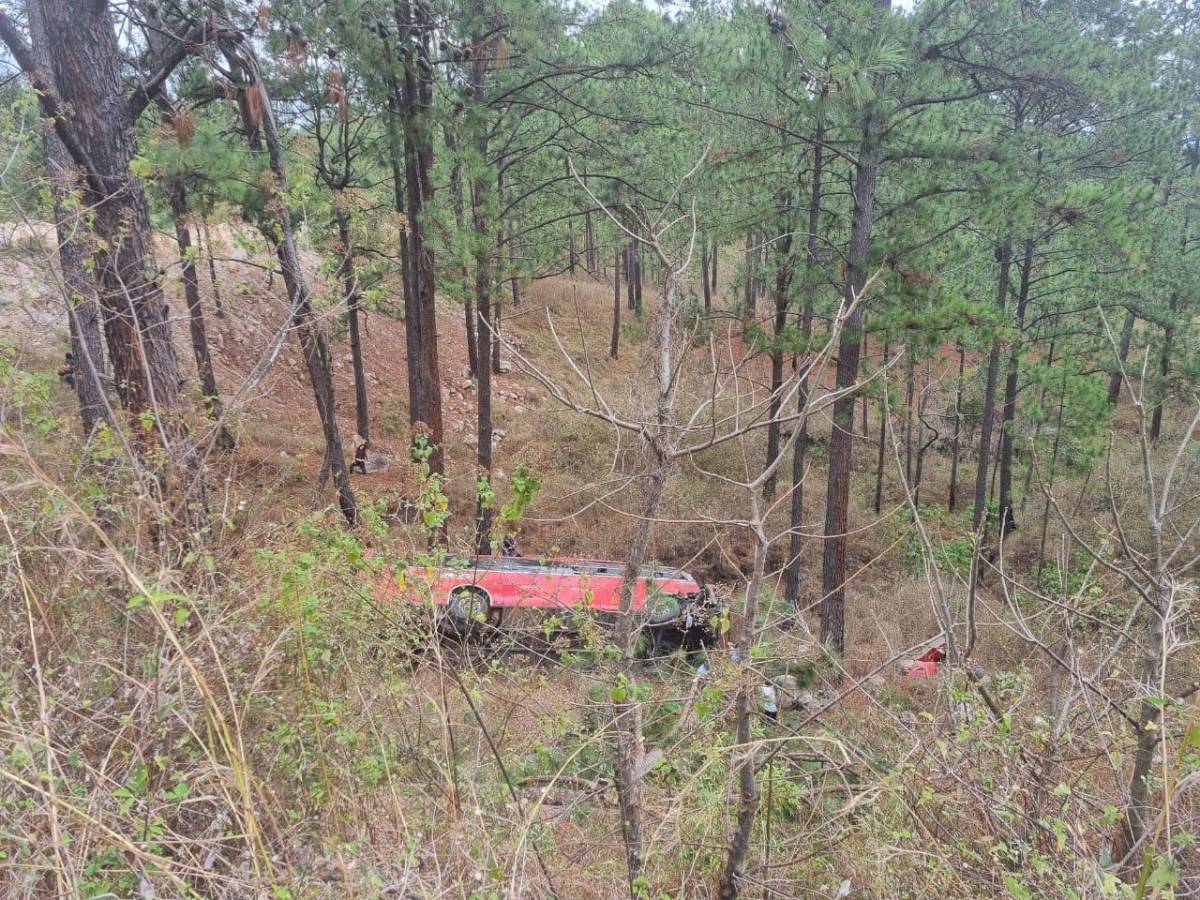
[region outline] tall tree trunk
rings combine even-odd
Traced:
[[[1045,482],[1047,490],[1053,489],[1061,438],[1066,396],[1066,374],[1064,369],[1060,387],[1060,396],[1056,418],[1055,431],[1048,474]],[[1035,583],[1040,580],[1041,572],[1044,564],[1050,509],[1049,497],[1047,497],[1044,505],[1039,544],[1038,561],[1035,576]]]
[[[633,265],[634,307],[637,314],[641,315],[643,311],[643,278],[642,265],[638,246],[636,243],[633,248]]]
[[[51,66],[48,72],[40,68],[6,15],[0,36],[36,86],[44,113],[56,123],[56,130],[76,166],[84,170],[85,201],[91,210],[92,231],[96,238],[90,264],[95,273],[107,342],[119,399],[133,415],[152,414],[160,439],[173,459],[181,461],[188,451],[184,445],[186,433],[178,391],[178,373],[153,250],[149,212],[141,182],[130,174],[129,165],[137,150],[137,132],[122,90],[121,55],[109,5],[100,3],[80,4],[59,0],[34,0],[39,6],[39,20]],[[60,115],[60,105],[70,112]]]
[[[485,363],[480,365],[477,377],[477,465],[480,477],[491,483],[493,431],[491,393],[492,367]],[[479,249],[476,258],[475,291],[478,321],[477,332],[478,346],[477,355],[480,360],[491,360],[493,340],[491,316],[491,269],[487,249]],[[475,548],[477,553],[483,555],[490,553],[492,522],[492,504],[480,495],[476,503]],[[475,218],[477,228],[486,228],[481,209],[477,208]]]
[[[597,272],[597,259],[591,211],[586,210],[584,220],[585,244],[586,263],[589,274],[595,276]]]
[[[492,242],[488,237],[496,232],[489,227],[487,204],[491,184],[485,164],[489,157],[488,123],[484,117],[485,89],[489,53],[480,32],[472,33],[474,52],[470,73],[470,94],[474,105],[470,121],[474,135],[476,169],[471,188],[472,221],[475,233],[475,302],[478,320],[476,330],[478,342],[477,356],[479,361],[477,392],[477,478],[487,483],[489,491],[477,491],[474,543],[476,554],[490,554],[493,514],[490,487],[492,479],[492,375],[493,347],[497,346],[492,309]],[[478,27],[483,26],[487,16],[480,0],[474,10]],[[572,268],[574,264],[574,235],[572,230]],[[497,181],[498,191],[502,192],[503,182]]]
[[[715,238],[711,244],[710,257],[711,272],[710,287],[711,292],[714,296],[717,290],[718,270],[719,244]]]
[[[756,316],[756,267],[755,262],[757,255],[754,236],[752,231],[747,231],[744,259],[744,319],[747,324],[753,321]]]
[[[983,406],[981,416],[972,523],[972,531],[978,531],[985,518],[988,493],[988,473],[991,460],[992,430],[995,413],[995,398],[1000,360],[1000,338],[998,334],[993,340],[988,360]],[[1004,237],[998,246],[999,275],[997,293],[997,306],[1002,312],[1005,307],[1008,293],[1012,252],[1011,238]]]
[[[792,248],[794,228],[788,215],[784,225],[784,234],[776,241],[778,261],[775,276],[773,338],[771,352],[771,375],[766,460],[765,466],[771,467],[779,453],[781,426],[779,421],[782,399],[780,395],[784,379],[784,354],[783,340],[787,325],[787,314],[790,297],[790,290],[795,264]],[[774,500],[777,488],[777,467],[774,467],[763,485],[763,496],[766,501]],[[792,202],[790,191],[781,195],[783,211],[790,209]]]
[[[350,525],[357,524],[357,504],[351,485],[336,414],[332,365],[326,337],[315,320],[308,283],[299,260],[290,211],[283,198],[287,195],[288,183],[283,148],[277,130],[269,97],[252,47],[246,45],[230,46],[223,43],[222,50],[236,75],[247,69],[251,78],[238,92],[238,105],[250,148],[255,153],[265,152],[273,178],[265,188],[270,219],[262,223],[262,230],[276,253],[289,299],[290,315],[306,364],[325,441],[325,467],[333,474],[340,510]],[[248,99],[250,91],[259,91],[258,113],[256,117]]]
[[[948,510],[953,513],[956,508],[959,457],[960,453],[962,417],[961,406],[964,378],[965,360],[965,350],[961,342],[957,342],[957,350],[959,363],[955,389],[954,416],[954,427],[952,443],[952,457],[948,501]]]
[[[1035,466],[1031,463],[1027,468],[1022,494],[1020,510],[1023,516],[1029,498]],[[1057,344],[1056,339],[1052,338],[1050,342],[1045,364],[1047,370],[1053,371]],[[1043,418],[1039,416],[1031,441],[1031,446],[1036,450],[1044,422]],[[1039,410],[1045,410],[1045,404],[1048,391],[1048,384],[1043,384],[1039,393],[1038,406]]]
[[[913,349],[910,344],[905,360],[906,377],[905,384],[905,417],[903,438],[905,453],[905,483],[911,485],[913,477],[913,405],[915,386],[915,367]]]
[[[456,116],[453,122],[444,129],[446,147],[452,157],[450,176],[450,186],[456,229],[460,234],[464,233],[465,216],[462,177],[462,160],[458,145],[457,126],[462,117]],[[477,342],[475,327],[475,316],[473,300],[468,288],[469,277],[465,261],[458,270],[464,293],[464,321],[467,346],[469,374],[473,377],[478,373]]]
[[[888,422],[884,411],[886,399],[881,397],[879,419],[879,435],[877,447],[876,474],[873,509],[876,514],[881,513],[883,492],[885,467],[885,453],[886,435]],[[885,338],[883,353],[883,367],[886,368],[890,360],[890,336]],[[882,389],[887,390],[886,382]]]
[[[820,640],[836,653],[844,653],[845,591],[849,496],[854,434],[852,416],[855,396],[847,393],[833,403],[822,573],[822,592]],[[868,114],[856,166],[853,193],[854,208],[848,250],[843,302],[848,310],[839,341],[835,386],[840,390],[852,388],[858,377],[864,307],[860,297],[866,283],[879,157],[879,138],[882,125],[878,112]]]
[[[338,269],[338,276],[347,310],[347,323],[352,362],[356,407],[356,430],[363,441],[369,441],[369,412],[366,379],[360,323],[362,295],[354,265],[353,248],[348,216],[339,205],[342,199],[335,197],[334,202],[336,223],[338,231],[341,256]]]
[[[1160,438],[1164,407],[1169,392],[1168,383],[1175,331],[1174,318],[1177,307],[1177,294],[1171,294],[1169,302],[1169,318],[1163,329],[1163,339],[1159,359],[1159,379],[1156,389],[1156,398],[1152,413],[1151,426],[1149,436],[1152,443]]]
[[[428,3],[394,0],[393,13],[400,43],[401,74],[398,111],[403,128],[407,239],[411,293],[405,297],[406,342],[410,359],[416,359],[409,376],[410,420],[415,431],[425,430],[432,448],[428,464],[435,475],[444,473],[443,423],[435,299],[435,263],[433,246],[426,240],[426,211],[433,201],[433,135],[432,131],[433,81],[430,42],[434,27]]]
[[[709,282],[708,269],[708,263],[709,261],[707,243],[702,242],[700,269],[700,279],[704,313],[708,316],[711,312],[711,290]]]
[[[1109,379],[1107,394],[1108,402],[1115,405],[1119,399],[1123,380],[1122,373],[1131,346],[1136,318],[1134,311],[1129,308],[1124,319],[1118,346],[1118,361]]]
[[[1014,322],[1015,332],[1009,355],[1003,403],[1000,442],[999,528],[1001,538],[1016,527],[1012,496],[1013,469],[1015,450],[1016,411],[1023,327],[1028,299],[1034,251],[1034,241],[1027,238],[1024,244]]]
[[[807,415],[795,425],[800,431],[793,447],[792,474],[792,493],[790,498],[788,559],[785,574],[785,599],[794,613],[799,611],[800,575],[800,555],[803,539],[801,530],[804,523],[804,471],[809,441]],[[807,283],[817,264],[817,229],[819,222],[822,189],[824,121],[818,121],[814,142],[812,183],[808,213],[808,233],[806,237],[805,258],[806,285],[801,318],[801,332],[804,339],[806,356],[811,359],[811,349],[808,345],[811,338],[814,309],[812,286]],[[798,410],[802,411],[808,406],[809,376],[804,373],[798,387]],[[716,272],[714,260],[714,284]],[[714,242],[714,259],[716,251]]]
[[[613,314],[609,353],[610,359],[617,360],[619,355],[620,322],[621,314],[621,251],[619,246],[614,252],[613,287]]]
[[[73,238],[71,215],[64,200],[65,196],[78,187],[77,168],[51,126],[46,126],[43,135],[43,151],[50,169],[57,241],[72,352],[75,362],[75,385],[84,439],[90,439],[99,423],[114,425],[103,382],[107,374],[95,280],[87,268],[87,250]],[[47,74],[52,70],[48,43],[38,0],[27,2],[32,51],[38,64]]]
[[[207,416],[217,424],[215,443],[218,448],[227,452],[235,448],[235,439],[222,421],[223,407],[209,349],[188,219],[189,215],[186,187],[183,175],[175,175],[171,183],[170,205],[180,258],[185,299],[189,315],[189,329],[194,356],[203,394],[203,401]]]
[[[634,241],[631,239],[625,250],[625,270],[627,302],[627,308],[631,311],[636,312],[636,303],[634,282],[635,272]]]
[[[927,357],[924,364],[924,371],[922,380],[923,388],[918,402],[917,415],[919,426],[919,433],[912,486],[913,502],[915,506],[919,505],[919,500],[923,474],[923,461],[927,452],[940,437],[939,433],[926,417],[928,398],[928,388],[930,377],[930,361]]]
[[[206,215],[201,217],[201,232],[206,256],[213,302],[215,307],[217,318],[224,318],[225,314],[221,297],[215,262],[213,241],[209,223]]]

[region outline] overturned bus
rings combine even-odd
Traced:
[[[620,614],[620,597],[624,571],[623,562],[567,558],[538,559],[525,557],[477,556],[445,559],[441,565],[394,567],[380,574],[378,599],[434,604],[446,631],[462,636],[495,633],[517,623],[519,610],[541,611],[567,623],[571,617],[565,613],[595,614],[610,621]],[[704,586],[683,570],[645,565],[638,573],[631,607],[659,650],[678,647],[693,651],[720,642],[727,626],[726,604],[712,587]]]

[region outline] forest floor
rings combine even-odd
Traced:
[[[593,740],[572,744],[597,715],[596,680],[572,667],[477,672],[483,711],[448,697],[433,667],[395,678],[375,653],[315,686],[309,667],[346,657],[358,632],[294,669],[266,674],[300,613],[291,599],[272,610],[279,633],[253,636],[244,662],[253,695],[266,697],[274,714],[328,717],[329,740],[314,757],[294,751],[284,725],[263,726],[259,775],[281,796],[301,773],[310,796],[283,802],[289,817],[320,807],[320,822],[289,837],[284,821],[271,820],[289,862],[322,887],[310,896],[384,895],[380,879],[403,877],[415,896],[472,896],[475,882],[499,885],[496,895],[627,896],[617,814],[600,781],[565,780],[561,795],[529,794],[525,801],[548,810],[537,822],[555,848],[546,873],[555,889],[528,888],[541,877],[529,856],[540,852],[529,831],[514,845],[502,822],[519,819],[492,767],[490,742],[530,784],[544,771],[573,771],[604,747]],[[519,306],[503,308],[511,371],[495,377],[496,482],[502,500],[512,474],[523,467],[544,483],[518,530],[523,554],[621,558],[634,522],[636,454],[609,426],[563,407],[512,353],[564,386],[574,377],[546,323],[551,316],[558,334],[612,404],[638,408],[648,322],[624,309],[620,360],[606,358],[613,306],[611,281],[582,274],[544,279],[524,288]],[[222,508],[229,511],[221,561],[253,584],[265,584],[261,554],[304,544],[299,526],[316,516],[335,527],[332,495],[314,493],[323,447],[306,373],[293,339],[261,383],[240,390],[287,315],[282,280],[268,277],[262,253],[222,227],[217,244],[221,316],[203,265],[201,285],[219,384],[231,410],[240,445],[229,459],[212,459],[224,481]],[[907,679],[887,660],[939,634],[932,593],[890,464],[881,516],[871,511],[879,422],[874,404],[854,457],[845,670],[872,688],[849,694],[839,708],[840,741],[856,735],[867,747],[888,727],[934,754],[944,732],[948,701],[935,684]],[[765,453],[762,435],[703,452],[674,472],[650,551],[653,558],[736,588],[750,561],[750,540],[736,520],[745,514],[745,491],[705,472],[754,473]],[[402,555],[419,543],[391,514],[418,489],[414,470],[405,463],[408,429],[404,326],[390,297],[366,319],[364,345],[372,418],[372,447],[392,457],[387,469],[352,481],[392,527],[363,539],[383,551]],[[681,896],[708,896],[732,805],[729,782],[708,784],[706,763],[694,772],[673,772],[650,787],[651,847],[672,848],[654,866],[656,884]],[[774,875],[779,895],[794,896],[803,884],[825,897],[851,877],[866,896],[898,896],[889,841],[904,842],[905,816],[821,832],[830,843],[813,850],[803,811],[777,825],[792,828],[791,860]],[[52,253],[17,240],[0,249],[0,327],[23,369],[52,373],[68,343],[54,291]],[[440,297],[438,322],[453,546],[468,547],[474,491],[475,390],[469,375],[461,306]],[[1036,696],[1044,694],[1047,668],[1007,625],[1007,599],[993,582],[980,590],[979,645],[972,660],[986,672],[1026,671]],[[805,617],[814,632],[820,581],[824,451],[830,427],[827,412],[815,421],[802,567]],[[380,722],[398,728],[416,771],[393,798],[355,793],[367,745],[379,741]],[[695,675],[688,669],[666,678],[667,702],[647,718],[648,741],[669,755],[683,751],[684,720],[699,703]],[[333,340],[338,415],[346,441],[354,431],[352,371],[337,300],[309,254],[318,307]],[[692,353],[730,366],[746,354],[742,322],[728,313],[696,339]],[[1006,552],[1016,566],[1028,568],[1036,554],[1041,502],[1031,495],[1018,511],[1022,525]],[[167,265],[167,293],[188,390],[197,390],[176,266]],[[927,455],[922,496],[944,502],[951,465],[944,441]],[[31,450],[56,477],[67,479],[66,429]],[[747,401],[768,392],[769,363],[760,353],[740,368]],[[804,632],[778,632],[769,643],[781,661],[812,651]],[[784,535],[790,481],[786,464],[768,526],[772,535]],[[964,533],[956,516],[931,513],[927,525],[948,548]],[[1082,477],[1063,491],[1079,496],[1078,514],[1091,519],[1108,504],[1096,491],[1087,499]],[[917,386],[952,379],[958,359],[947,347]],[[769,590],[777,599],[787,535],[771,546]],[[268,592],[263,587],[231,601],[229,623]],[[968,496],[975,463],[965,450],[960,463],[959,497]],[[71,418],[72,395],[60,384],[51,397],[64,422]],[[940,868],[922,876],[954,895],[955,874]],[[703,396],[706,380],[699,376],[685,386],[684,404]],[[854,819],[854,790],[835,818]],[[965,589],[961,583],[948,586],[957,611]],[[345,758],[344,782],[327,765]],[[881,349],[872,346],[869,369],[881,365]],[[778,623],[784,612],[768,603],[767,616]],[[172,248],[164,239],[158,251],[165,265]],[[717,296],[729,304],[730,286],[723,282]],[[925,866],[918,850],[905,866]]]
[[[268,258],[241,233],[220,225],[214,229],[222,314],[216,313],[211,282],[202,264],[200,279],[217,378],[239,435],[238,449],[226,463],[231,485],[258,522],[292,523],[333,499],[314,493],[323,444],[304,363],[295,340],[288,338],[276,364],[260,382],[247,388],[247,380],[281,327],[287,308],[282,280],[267,273]],[[620,558],[633,522],[627,476],[638,466],[634,452],[607,427],[561,405],[505,348],[508,372],[493,376],[496,479],[500,490],[513,471],[524,467],[543,481],[543,490],[520,526],[523,554]],[[883,515],[871,511],[878,440],[878,412],[872,403],[867,434],[856,446],[851,521],[849,635],[846,664],[850,674],[872,670],[881,658],[937,632],[924,575],[895,537],[894,514],[904,515],[889,444],[887,451]],[[582,273],[539,280],[523,289],[519,307],[504,306],[502,330],[506,343],[559,385],[580,388],[546,324],[551,317],[563,344],[588,371],[603,394],[614,404],[631,403],[643,374],[647,320],[623,308],[620,359],[612,362],[607,355],[612,313],[612,280]],[[748,568],[752,549],[743,528],[715,522],[714,510],[738,510],[746,505],[741,492],[704,475],[697,467],[682,466],[671,481],[662,526],[654,534],[650,553],[659,562],[684,567],[707,579],[734,583]],[[405,335],[397,296],[364,317],[364,353],[375,451],[391,460],[386,470],[352,479],[357,493],[391,511],[417,490],[414,470],[405,462],[408,433]],[[1,282],[12,286],[0,300],[0,326],[34,367],[55,367],[68,343],[53,282],[35,275],[54,266],[46,244],[48,229],[33,226],[43,243],[29,242],[26,225],[0,254]],[[438,324],[452,538],[468,546],[474,495],[475,389],[469,373],[461,304],[440,297]],[[331,335],[337,409],[346,447],[355,431],[353,372],[337,295],[311,253],[305,254],[320,316]],[[708,336],[722,365],[739,364],[747,388],[743,402],[760,401],[769,389],[769,359],[763,354],[748,356],[742,320],[720,312]],[[171,260],[172,241],[162,237],[158,249],[186,390],[198,391],[178,268]],[[766,452],[762,431],[745,443],[700,455],[701,467],[750,474]],[[950,474],[946,439],[929,451],[924,478],[926,495],[944,497]],[[802,551],[803,599],[809,606],[820,600],[820,541],[810,538]],[[821,534],[825,487],[816,469],[806,492],[808,534]],[[791,460],[781,467],[778,498],[771,515],[772,535],[785,530]],[[952,348],[944,348],[918,387],[952,380],[957,360]],[[813,464],[820,468],[830,424],[827,410],[811,423]],[[969,496],[974,470],[965,433],[958,496]],[[772,587],[778,589],[787,538],[771,547]],[[716,306],[729,305],[731,261],[724,261]],[[871,347],[865,369],[882,365],[882,347]],[[702,334],[693,352],[707,355],[711,348]],[[855,409],[857,431],[862,433],[861,406]],[[829,387],[832,370],[821,373]]]

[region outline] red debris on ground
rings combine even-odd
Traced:
[[[904,668],[904,675],[913,678],[931,678],[936,676],[939,670],[939,665],[946,655],[945,646],[932,647],[910,664]]]

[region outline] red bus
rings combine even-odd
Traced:
[[[392,569],[381,577],[377,594],[380,600],[402,599],[415,603],[432,603],[444,611],[448,626],[460,633],[472,631],[477,625],[501,626],[510,610],[522,609],[591,611],[608,615],[619,613],[624,562],[569,558],[540,559],[520,557],[478,556],[458,559],[448,558],[442,566],[415,566]],[[640,571],[633,600],[634,612],[645,611],[647,624],[652,628],[678,630],[683,644],[709,644],[718,637],[723,628],[715,621],[725,610],[716,593],[680,569],[644,565]]]

